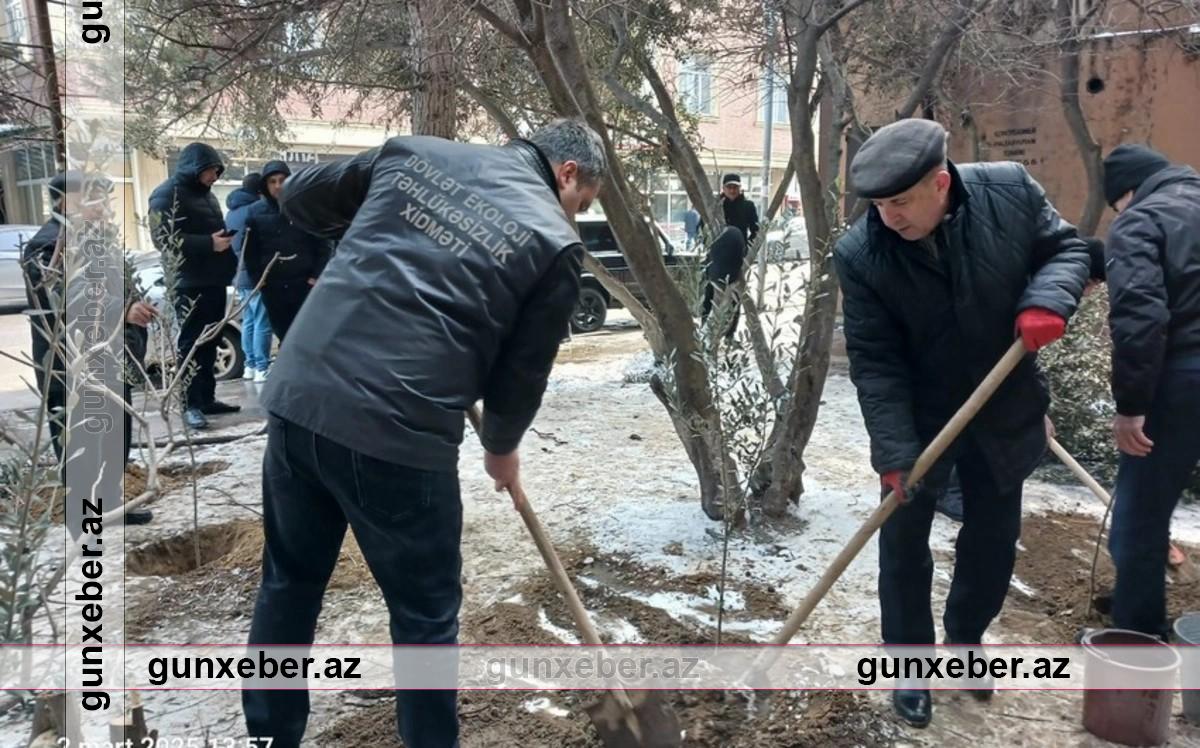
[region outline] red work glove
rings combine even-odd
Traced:
[[[896,470],[881,475],[881,483],[885,494],[890,491],[896,493],[898,499],[901,504],[907,504],[911,499],[910,492],[906,490],[906,484],[908,481],[908,471]]]
[[[1055,312],[1039,307],[1032,307],[1020,313],[1017,318],[1016,324],[1017,330],[1027,350],[1033,352],[1059,339],[1065,334],[1066,326],[1066,320]]]

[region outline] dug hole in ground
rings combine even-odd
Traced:
[[[650,362],[641,333],[622,312],[602,331],[564,344],[538,419],[522,445],[524,485],[604,637],[613,642],[704,643],[714,641],[721,548],[699,506],[694,474],[665,411],[645,383],[632,383]],[[205,476],[199,481],[203,556],[199,569],[192,558],[191,486],[181,484],[153,503],[155,523],[127,530],[126,633],[131,641],[166,643],[244,642],[261,568],[260,475],[265,436],[249,436],[237,442],[195,450]],[[766,714],[750,715],[741,700],[713,692],[679,692],[670,696],[690,746],[1110,745],[1083,732],[1081,692],[1001,692],[987,705],[949,690],[934,693],[934,723],[924,731],[908,728],[893,718],[887,692],[776,692]],[[844,360],[834,359],[815,433],[806,453],[806,492],[787,520],[737,535],[730,543],[725,642],[766,642],[879,500],[861,416]],[[480,447],[469,430],[460,465],[464,509],[462,643],[576,643],[572,622],[510,500],[494,491],[482,468]],[[1101,504],[1083,488],[1034,478],[1026,484],[1024,524],[1015,577],[1004,612],[988,633],[990,642],[1067,643],[1088,619],[1088,582]],[[600,745],[581,705],[594,697],[584,692],[461,692],[462,744],[469,748]],[[868,643],[878,641],[877,546],[873,540],[817,609],[794,641],[818,643]],[[316,640],[323,642],[388,643],[387,613],[380,595],[350,536],[327,594]],[[306,746],[395,746],[393,703],[385,692],[314,692]],[[226,739],[244,736],[239,692],[143,692],[148,722],[163,737]],[[938,514],[931,538],[936,561],[935,618],[947,593],[957,524]],[[1192,554],[1200,542],[1200,509],[1183,505],[1175,515],[1174,539]],[[0,746],[23,746],[28,734],[28,712],[13,708],[0,720]],[[1200,582],[1171,579],[1169,613],[1200,609]],[[1174,699],[1173,745],[1200,744],[1200,730],[1181,720],[1179,698]],[[1100,587],[1111,587],[1111,568],[1100,567]],[[176,477],[187,464],[175,457]]]

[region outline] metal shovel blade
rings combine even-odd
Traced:
[[[597,702],[584,708],[606,748],[677,748],[682,745],[681,731],[677,715],[664,701],[659,691],[626,691],[633,708],[632,712],[625,711],[611,693],[606,694]]]

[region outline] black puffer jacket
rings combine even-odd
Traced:
[[[237,270],[237,258],[233,251],[214,252],[211,234],[225,229],[224,219],[219,202],[208,187],[199,182],[199,174],[211,166],[223,167],[220,156],[214,148],[204,143],[191,143],[182,150],[174,175],[156,188],[148,199],[154,245],[161,251],[174,250],[173,232],[178,234],[182,261],[177,285],[182,288],[228,286]]]
[[[730,200],[722,196],[721,201],[725,221],[727,225],[736,227],[741,230],[748,243],[753,241],[759,230],[759,217],[756,205],[743,194],[734,200]]]
[[[1088,275],[1089,260],[1084,243],[1049,203],[1042,188],[1017,163],[952,165],[952,209],[936,232],[937,259],[920,243],[908,242],[885,226],[873,206],[837,244],[835,261],[844,294],[845,331],[851,371],[871,440],[872,464],[878,473],[907,469],[1012,344],[1017,313],[1031,307],[1044,307],[1068,319],[1075,311]],[[967,429],[987,457],[996,481],[1009,487],[1028,476],[1046,448],[1043,419],[1050,397],[1032,356],[1026,357]]]
[[[1119,414],[1144,415],[1149,411],[1163,368],[1186,360],[1190,366],[1200,359],[1200,173],[1188,166],[1173,166],[1149,177],[1135,192],[1132,202],[1111,225],[1106,250],[1108,285],[1110,297],[1110,326],[1113,343],[1113,392]]]
[[[266,282],[268,286],[289,283],[302,283],[319,277],[331,254],[331,242],[304,231],[281,214],[279,204],[266,190],[266,181],[273,174],[291,174],[284,163],[272,161],[263,168],[264,194],[248,211],[246,218],[246,231],[243,249],[243,262],[252,285],[257,285],[266,267],[277,252],[281,258],[272,268]]]
[[[511,453],[538,410],[557,348],[578,297],[581,242],[557,197],[557,184],[549,162],[533,145],[520,140],[504,147],[457,143],[434,137],[394,137],[378,148],[344,161],[310,167],[286,180],[281,202],[283,214],[311,233],[341,240],[336,253],[302,307],[282,347],[261,400],[266,410],[372,458],[429,470],[455,471],[466,409],[482,397],[484,401],[483,446],[494,453]]]

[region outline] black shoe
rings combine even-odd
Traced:
[[[963,676],[964,684],[962,690],[967,691],[971,697],[980,702],[989,702],[993,697],[995,690],[995,680],[989,672],[979,677]],[[970,653],[974,653],[976,659],[987,660],[982,646],[959,645],[947,640],[943,644],[952,650],[955,655],[967,666]]]
[[[928,689],[898,689],[893,691],[893,707],[900,718],[913,727],[923,728],[929,725],[932,713],[931,694]]]
[[[149,524],[153,518],[153,514],[151,510],[145,509],[135,509],[126,513],[124,517],[124,525],[142,525]]]
[[[184,411],[183,418],[184,422],[189,429],[194,430],[203,430],[208,428],[209,424],[207,419],[200,409],[196,408],[189,408]]]
[[[210,403],[200,408],[201,412],[206,415],[219,415],[239,412],[242,406],[224,403],[218,400],[215,400]]]

